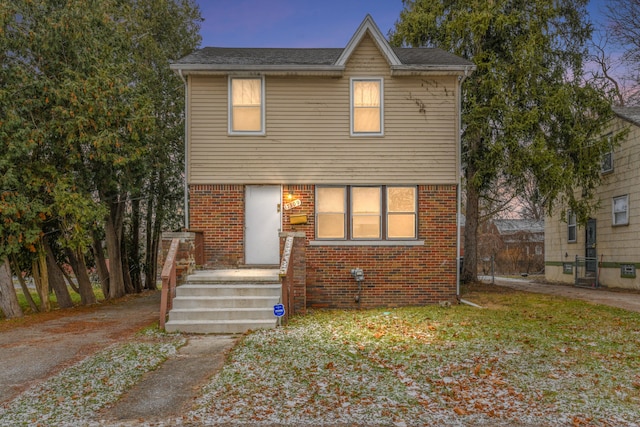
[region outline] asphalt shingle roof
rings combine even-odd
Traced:
[[[179,65],[226,65],[249,66],[284,66],[288,65],[295,66],[305,65],[328,66],[334,65],[344,50],[343,48],[240,48],[206,47],[194,52],[173,63]],[[407,66],[468,66],[473,64],[464,59],[437,48],[393,48],[395,53],[403,64]]]
[[[640,107],[614,107],[613,109],[616,114],[621,117],[635,124],[636,125],[640,126]]]

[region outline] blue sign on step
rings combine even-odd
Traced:
[[[278,304],[274,305],[274,315],[277,317],[281,317],[285,315],[285,308],[283,304]]]

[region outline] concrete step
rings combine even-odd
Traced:
[[[265,307],[263,308],[203,308],[181,309],[171,309],[169,316],[169,320],[188,321],[188,320],[197,321],[224,320],[245,320],[249,321],[258,320],[268,320],[275,319],[273,312],[273,307]]]
[[[278,321],[274,318],[273,320],[256,320],[252,321],[238,320],[201,321],[181,321],[171,320],[166,323],[165,328],[167,332],[177,332],[201,334],[235,334],[244,333],[250,330],[254,330],[264,328],[274,328]]]
[[[279,302],[279,294],[272,296],[177,296],[173,301],[173,309],[218,308],[257,308],[272,307]]]
[[[246,296],[280,296],[281,290],[281,284],[268,284],[247,283],[239,284],[221,284],[201,283],[199,284],[187,283],[176,288],[176,296],[235,296],[239,297]]]

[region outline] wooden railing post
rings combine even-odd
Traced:
[[[166,317],[168,312],[172,307],[172,303],[176,292],[176,257],[180,243],[180,239],[172,239],[171,245],[164,263],[161,275],[162,282],[161,301],[159,325],[160,330],[165,328]]]

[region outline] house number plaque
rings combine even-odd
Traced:
[[[302,204],[300,199],[296,199],[291,202],[287,203],[284,204],[284,209],[286,210],[290,210],[293,208],[300,206]]]

